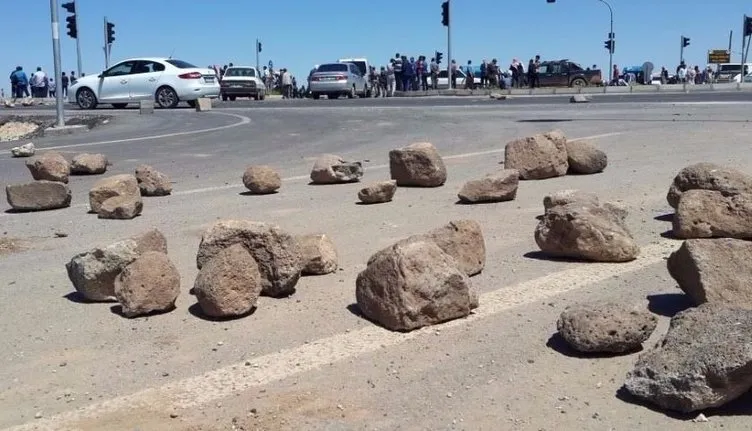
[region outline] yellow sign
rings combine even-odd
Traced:
[[[709,50],[708,53],[708,64],[715,64],[730,63],[730,51],[726,50]]]

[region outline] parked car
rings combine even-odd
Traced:
[[[740,82],[741,77],[742,73],[742,68],[741,63],[725,63],[720,65],[717,69],[715,78],[718,83]],[[744,66],[744,75],[749,74],[751,64],[747,62]]]
[[[601,85],[603,82],[600,69],[584,69],[578,64],[565,59],[564,60],[548,61],[541,62],[538,72],[540,86],[545,87],[582,87],[592,85]]]
[[[252,98],[256,100],[264,100],[266,91],[265,85],[255,67],[245,66],[234,66],[226,69],[226,70],[220,81],[220,95],[223,101],[229,100],[233,101],[238,97],[245,97]]]
[[[445,69],[439,71],[438,78],[438,88],[441,89],[449,88],[448,71]],[[462,69],[458,69],[457,73],[456,82],[456,88],[463,89],[465,88],[466,74]],[[432,86],[432,79],[430,75],[428,75],[427,82],[430,89]],[[476,78],[474,83],[479,84],[480,80],[479,78]]]
[[[360,71],[361,75],[366,78],[367,89],[367,97],[371,97],[372,89],[370,84],[368,81],[368,76],[370,69],[369,61],[365,58],[346,58],[344,59],[339,59],[338,62],[343,63],[351,63],[356,65]]]
[[[220,93],[220,86],[214,70],[206,68],[200,68],[181,60],[169,58],[138,58],[121,61],[98,75],[91,75],[79,78],[68,90],[68,102],[77,104],[81,109],[94,109],[99,104],[110,104],[116,108],[124,108],[130,103],[136,103],[143,100],[155,100],[158,106],[165,108],[175,108],[182,100],[191,106],[196,106],[196,100],[202,97],[217,98]]]
[[[310,89],[313,99],[319,99],[321,95],[325,95],[332,100],[344,95],[352,99],[357,96],[366,97],[368,92],[368,86],[366,77],[361,74],[358,66],[352,63],[329,63],[320,65],[315,73],[312,74],[310,82]]]

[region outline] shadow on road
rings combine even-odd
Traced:
[[[694,305],[689,297],[683,293],[666,293],[662,294],[647,295],[648,304],[648,308],[650,312],[663,316],[672,317],[680,312],[693,307]]]
[[[222,317],[215,317],[206,315],[203,311],[198,303],[195,303],[189,307],[188,310],[190,314],[205,321],[216,322],[224,322],[237,320],[253,315],[258,307],[253,307],[250,311],[244,314],[236,316]]]
[[[572,358],[592,359],[611,358],[621,356],[626,356],[643,351],[641,345],[638,349],[622,353],[590,353],[580,352],[571,347],[567,341],[556,331],[549,339],[546,344],[547,347],[565,356]]]

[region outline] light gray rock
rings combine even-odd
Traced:
[[[60,182],[40,180],[29,183],[10,185],[6,186],[6,195],[8,203],[14,210],[23,211],[36,211],[49,210],[69,207],[71,202],[71,192],[69,188],[66,184]]]
[[[509,142],[505,148],[505,157],[504,166],[508,169],[517,169],[520,173],[520,179],[529,180],[546,179],[565,175],[569,167],[566,148],[566,139],[558,130],[547,134],[541,134]]]
[[[606,153],[599,149],[592,142],[581,141],[567,141],[566,146],[569,168],[569,172],[577,174],[593,174],[602,172],[607,167],[608,161]]]
[[[435,147],[431,143],[424,142],[420,143],[415,143],[402,148],[389,151],[390,171],[391,178],[396,181],[398,186],[419,187],[436,187],[441,186],[447,181],[447,172],[446,167],[441,156]]]
[[[348,162],[341,157],[336,155],[326,154],[318,158],[314,164],[310,175],[311,181],[315,184],[331,184],[357,182],[363,175],[363,170],[361,162]]]
[[[565,205],[573,203],[584,206],[599,206],[600,202],[598,196],[594,193],[581,191],[574,189],[565,189],[546,195],[543,200],[544,210],[547,211],[556,206]]]
[[[514,200],[516,196],[519,182],[519,171],[512,169],[506,169],[499,172],[488,175],[480,179],[468,181],[462,188],[458,194],[460,201],[464,203],[477,203],[500,202]]]
[[[29,157],[34,156],[36,151],[35,147],[33,143],[29,142],[29,143],[19,146],[11,148],[11,153],[13,157],[21,158],[22,157]]]
[[[582,94],[576,94],[570,97],[570,103],[578,103],[576,104],[583,103],[589,103],[591,100],[589,96]]]
[[[657,318],[647,310],[641,307],[605,302],[595,302],[586,304],[577,304],[569,307],[561,314],[557,323],[557,329],[559,333],[575,350],[585,353],[624,353],[639,350],[643,342],[648,339],[657,326]]]
[[[668,332],[653,350],[640,355],[634,368],[626,377],[625,388],[629,393],[637,398],[654,404],[661,408],[687,413],[721,406],[748,392],[752,386],[752,310],[737,309],[710,304],[705,304],[682,312],[672,318]]]
[[[394,246],[369,263],[366,269],[359,274],[356,281],[356,298],[359,309],[366,317],[393,331],[408,331],[454,319],[464,317],[470,314],[473,302],[469,278],[459,270],[456,261],[440,249],[435,243],[428,241],[416,241]]]

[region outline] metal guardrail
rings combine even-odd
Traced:
[[[752,91],[752,84],[728,83],[721,84],[694,84],[647,85],[617,86],[565,88],[507,89],[503,90],[497,89],[487,89],[465,90],[467,89],[418,91],[408,92],[396,92],[394,96],[401,97],[457,96],[487,96],[491,94],[499,94],[507,96],[532,96],[557,95],[570,96],[576,94],[635,94],[713,92],[748,91]]]

